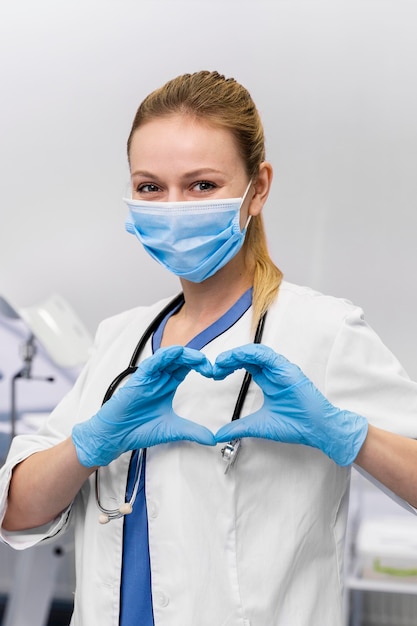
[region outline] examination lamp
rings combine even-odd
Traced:
[[[52,361],[60,368],[70,368],[82,365],[86,362],[92,345],[92,338],[74,311],[62,296],[54,294],[38,304],[27,308],[18,308],[0,295],[0,314],[11,319],[23,319],[32,334],[41,344]]]
[[[11,438],[15,436],[16,416],[16,380],[21,379],[40,380],[53,383],[54,377],[40,377],[32,375],[32,365],[36,352],[35,340],[37,340],[53,363],[61,369],[67,369],[79,367],[85,363],[88,358],[93,341],[91,336],[67,301],[61,295],[54,294],[38,304],[27,308],[19,308],[0,295],[0,315],[12,319],[24,321],[30,332],[28,337],[21,347],[21,355],[24,366],[12,377],[11,402]]]

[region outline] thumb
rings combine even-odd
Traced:
[[[239,425],[240,420],[237,420],[225,425],[219,429],[215,435],[215,441],[218,443],[228,442],[234,439],[242,438],[242,436],[246,436],[245,432],[240,423]]]
[[[218,430],[215,436],[216,441],[219,443],[247,437],[262,438],[273,438],[271,435],[272,426],[269,422],[267,413],[262,409],[257,411],[240,419],[235,420],[225,425]]]

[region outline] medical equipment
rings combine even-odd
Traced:
[[[94,341],[90,334],[68,302],[60,294],[53,294],[35,305],[28,307],[17,307],[9,300],[0,295],[0,314],[6,318],[24,321],[34,338],[39,341],[48,356],[56,366],[67,369],[72,368],[80,368],[87,360]],[[31,351],[32,346],[29,345],[27,350]]]
[[[127,368],[120,373],[110,384],[104,396],[102,404],[108,401],[122,381],[137,370],[137,362],[148,340],[168,314],[184,303],[184,297],[181,292],[163,308],[146,329],[135,348]],[[95,471],[95,493],[97,506],[100,511],[99,522],[103,524],[131,513],[137,494],[143,461],[143,451],[139,452],[135,468],[134,486],[129,500],[123,503],[119,508],[109,509],[103,506],[100,497],[100,467]],[[246,371],[236,402],[232,417],[232,421],[239,419],[252,377],[250,373]],[[235,462],[241,444],[240,440],[232,440],[221,451],[222,457],[227,464],[225,474]],[[258,322],[253,343],[261,343],[266,316],[266,311]]]
[[[32,369],[33,361],[37,351],[35,343],[35,336],[31,333],[21,347],[20,353],[23,363],[23,367],[11,377],[11,400],[10,423],[11,429],[10,436],[11,440],[15,437],[16,433],[17,412],[16,389],[16,382],[21,379],[48,382],[54,382],[55,378],[52,376],[33,376]]]
[[[50,412],[57,402],[67,391],[67,384],[63,390],[62,385],[58,384],[58,379],[62,378],[73,384],[82,366],[88,358],[90,350],[93,344],[93,339],[75,312],[66,300],[58,294],[54,294],[30,307],[19,307],[12,303],[10,299],[0,295],[0,322],[16,326],[14,330],[19,337],[24,333],[25,337],[19,351],[22,363],[17,372],[10,374],[10,441],[15,437],[18,417],[17,398],[18,381],[55,382],[55,388],[48,396],[53,395],[56,399],[51,399],[51,404],[46,405],[42,401],[42,412]],[[49,367],[56,371],[53,376],[45,375],[41,372],[34,373],[34,363],[39,352],[41,358],[47,358]]]
[[[234,464],[236,460],[241,444],[241,439],[234,439],[225,445],[221,450],[222,455],[223,459],[226,462],[225,475],[229,470]]]

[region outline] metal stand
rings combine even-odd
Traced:
[[[21,351],[21,355],[24,363],[23,368],[12,377],[11,382],[11,411],[10,415],[11,439],[12,440],[16,434],[17,409],[16,396],[16,383],[19,379],[43,381],[44,382],[54,382],[54,377],[40,377],[32,375],[32,368],[33,360],[36,354],[35,338],[32,333],[23,345]]]
[[[64,548],[59,544],[42,544],[17,553],[17,562],[12,585],[12,590],[8,598],[3,619],[2,626],[45,626],[48,622],[51,604],[54,594],[58,570],[65,552]]]

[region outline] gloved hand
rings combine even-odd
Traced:
[[[236,369],[244,368],[252,374],[253,379],[264,392],[264,405],[252,414],[223,426],[215,436],[217,442],[226,442],[244,437],[253,437],[264,438],[287,443],[303,444],[320,449],[339,465],[346,466],[353,463],[367,435],[368,423],[364,417],[348,411],[338,409],[329,402],[298,367],[268,347],[261,344],[251,344],[225,352],[218,356],[213,368],[213,377],[217,380],[223,379]]]
[[[72,431],[72,438],[80,463],[88,467],[101,466],[106,465],[126,451],[153,446],[157,444],[181,440],[188,440],[207,445],[215,445],[214,435],[209,429],[180,417],[173,410],[172,403],[176,390],[192,368],[204,376],[212,377],[212,366],[204,354],[199,351],[179,346],[158,349],[154,355],[144,360],[125,385],[117,390],[95,415],[85,422],[75,425]]]

